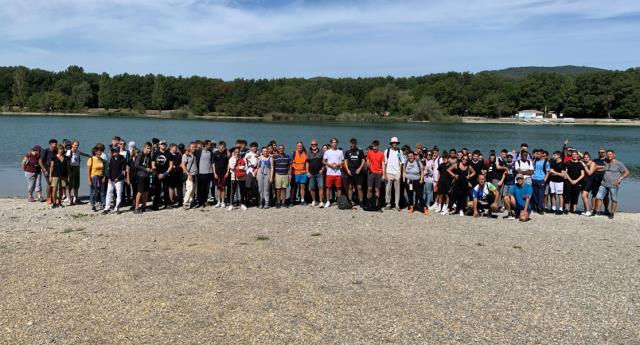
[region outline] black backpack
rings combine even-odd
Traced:
[[[365,211],[376,212],[380,212],[381,210],[377,197],[374,196],[366,200],[366,202],[362,204],[362,209]]]
[[[338,197],[336,201],[337,204],[339,209],[344,210],[348,210],[353,208],[353,206],[345,195],[342,195]]]

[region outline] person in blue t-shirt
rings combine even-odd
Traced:
[[[518,174],[516,177],[516,184],[510,187],[507,197],[505,195],[504,203],[508,211],[508,215],[504,218],[511,219],[518,217],[520,221],[526,221],[530,220],[529,214],[532,209],[531,200],[533,192],[531,185],[525,184],[524,181],[524,175]]]
[[[536,212],[543,215],[544,207],[545,185],[550,169],[550,163],[542,157],[543,153],[543,150],[536,149],[533,154],[534,156],[533,165],[534,171],[531,177],[533,193],[532,198],[532,205]]]

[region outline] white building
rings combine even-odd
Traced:
[[[543,118],[544,114],[542,111],[534,110],[521,110],[516,114],[516,118],[525,119],[530,119]]]

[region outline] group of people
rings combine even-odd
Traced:
[[[529,150],[528,144],[522,144],[519,150],[490,151],[486,157],[479,150],[455,149],[440,151],[438,147],[427,148],[418,143],[413,150],[407,145],[401,146],[397,137],[392,137],[384,150],[376,139],[365,149],[360,148],[355,138],[350,140],[348,149],[341,148],[336,138],[321,146],[314,138],[307,147],[299,141],[292,152],[274,141],[264,146],[240,139],[230,148],[222,141],[196,140],[186,145],[170,143],[155,138],[139,147],[115,135],[109,145],[96,144],[88,154],[81,151],[79,141],[50,139],[48,147],[35,146],[23,158],[22,165],[27,183],[28,201],[44,201],[41,185],[43,177],[46,183],[46,201],[54,207],[79,203],[80,169],[82,158],[86,159],[89,202],[92,211],[119,212],[127,205],[135,213],[177,207],[189,209],[210,206],[232,210],[236,209],[302,206],[328,208],[335,204],[342,208],[351,208],[357,205],[368,211],[407,209],[408,213],[497,217],[495,213],[507,211],[504,218],[528,221],[531,213],[564,215],[570,212],[590,216],[606,215],[612,219],[616,211],[620,185],[629,175],[629,170],[617,159],[614,150],[600,149],[593,160],[588,152],[581,152],[565,143],[562,149],[550,153],[542,149]],[[576,209],[580,200],[583,206],[582,213]]]

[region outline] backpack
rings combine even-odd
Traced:
[[[338,206],[339,209],[344,210],[348,210],[353,208],[352,204],[349,201],[347,197],[348,196],[342,195],[341,196],[337,198],[336,202]]]
[[[366,202],[362,204],[362,208],[364,211],[375,212],[380,212],[381,208],[378,202],[378,198],[374,196],[366,200]]]
[[[234,174],[236,178],[244,178],[246,175],[246,165],[244,159],[240,158],[237,161],[234,171]]]

